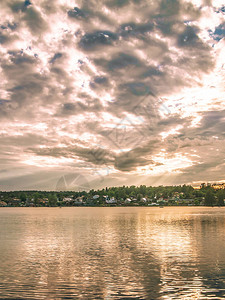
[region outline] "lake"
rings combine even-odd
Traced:
[[[183,207],[112,207],[105,208],[95,207],[65,207],[61,208],[0,208],[0,299],[7,299],[225,299],[225,208]]]

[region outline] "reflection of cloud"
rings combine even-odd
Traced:
[[[110,298],[121,299],[121,297],[134,297],[148,294],[155,299],[159,290],[157,279],[159,273],[153,257],[145,257],[143,252],[137,249],[136,236],[136,218],[132,213],[124,215],[113,214],[107,209],[100,210],[93,208],[82,208],[77,211],[73,209],[64,207],[63,209],[55,208],[48,210],[30,208],[29,212],[25,212],[26,221],[22,223],[19,229],[23,234],[16,247],[18,253],[23,253],[20,263],[21,271],[18,275],[16,286],[12,287],[12,291],[16,292],[18,288],[23,288],[24,293],[29,292],[32,296],[36,291],[38,286],[38,292],[47,297],[67,297],[78,297],[82,294],[87,298]],[[146,259],[144,264],[137,265],[135,258],[138,255]],[[10,261],[17,267],[15,255]],[[145,264],[151,265],[152,268],[145,268]],[[31,268],[30,273],[26,271]]]
[[[19,214],[17,209],[5,209],[1,214],[1,224],[7,224],[7,231],[1,225],[1,241],[0,247],[1,253],[0,261],[2,268],[1,273],[4,277],[1,288],[1,292],[22,297],[38,298],[40,296],[46,298],[79,298],[81,294],[86,299],[96,298],[105,299],[109,298],[118,299],[130,297],[144,299],[183,299],[187,298],[208,299],[217,299],[221,297],[224,276],[223,269],[225,261],[224,254],[224,235],[225,227],[224,212],[222,208],[199,208],[195,207],[151,208],[144,207],[140,208],[129,207],[111,208],[77,208],[65,207],[61,209],[57,208],[21,208]]]
[[[160,278],[162,283],[160,291],[161,295],[165,295],[165,299],[169,298],[176,293],[176,299],[182,299],[185,297],[200,297],[202,294],[203,288],[203,284],[197,265],[194,270],[192,267],[198,260],[198,253],[197,244],[198,242],[193,235],[192,212],[188,213],[186,209],[184,213],[182,208],[174,210],[174,208],[170,211],[167,210],[164,215],[161,209],[158,213],[159,208],[158,208],[148,214],[140,214],[137,230],[138,246],[148,252],[150,252],[160,264]]]

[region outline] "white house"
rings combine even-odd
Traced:
[[[74,199],[70,197],[67,197],[63,198],[63,201],[66,202],[70,202],[74,201]]]
[[[132,200],[130,198],[126,198],[125,203],[131,203]]]
[[[113,204],[117,203],[116,199],[113,197],[109,198],[111,199],[106,199],[106,203],[109,204]]]

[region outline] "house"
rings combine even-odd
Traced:
[[[0,207],[6,207],[7,205],[7,203],[3,201],[0,201]]]
[[[106,199],[106,203],[109,204],[116,204],[117,202],[117,200],[113,197],[109,198],[111,199]]]
[[[83,201],[84,196],[80,196],[82,197],[78,197],[74,200],[77,202],[82,203]]]
[[[64,199],[63,197],[63,202],[68,203],[66,204],[70,204],[75,200],[73,198],[69,197],[65,197]]]
[[[42,198],[44,199],[39,199],[39,203],[42,205],[44,205],[48,204],[49,200],[48,202],[48,198]]]
[[[83,203],[83,196],[79,197],[77,197],[74,201],[74,205],[82,205]]]
[[[33,198],[31,199],[27,198],[26,201],[25,205],[28,206],[32,206],[33,208],[34,204],[34,199]]]
[[[131,203],[133,201],[129,198],[126,198],[125,201],[125,203]]]
[[[144,196],[142,199],[141,197],[141,202],[142,202],[146,203],[147,201],[147,200]]]
[[[179,192],[174,192],[172,198],[174,200],[180,199],[180,195]]]
[[[9,204],[12,206],[19,206],[20,202],[21,202],[19,198],[12,198],[11,200],[10,198]]]

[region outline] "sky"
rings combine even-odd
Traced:
[[[84,190],[102,188],[107,186],[138,185],[164,185],[187,184],[198,185],[202,182],[225,182],[225,11],[224,0],[53,0],[28,0],[24,1],[8,0],[0,0],[0,178],[0,190]]]

